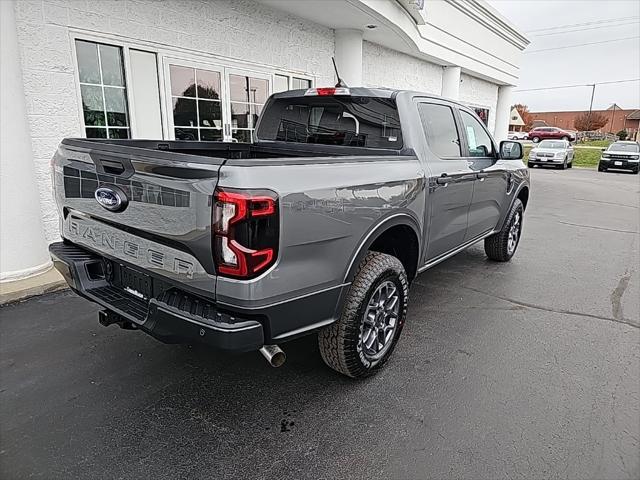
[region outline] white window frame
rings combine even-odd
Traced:
[[[170,65],[174,65],[184,67],[219,72],[221,87],[220,95],[222,118],[222,127],[223,141],[227,141],[226,139],[225,124],[229,121],[229,117],[226,111],[226,104],[227,94],[225,86],[225,71],[224,66],[213,63],[208,63],[196,62],[168,56],[163,56],[163,76],[166,80],[161,88],[164,92],[166,112],[167,116],[166,121],[168,129],[167,139],[175,140],[175,127],[173,118],[172,95],[171,90]],[[197,117],[198,123],[200,119]],[[197,127],[199,131],[199,123]]]
[[[247,70],[236,68],[225,68],[225,87],[228,101],[225,106],[228,110],[229,128],[227,141],[233,141],[233,127],[231,123],[232,119],[231,114],[231,105],[232,101],[231,99],[229,75],[237,75],[267,80],[268,87],[267,98],[273,93],[273,87],[275,79],[273,74],[261,73],[251,70]],[[246,129],[241,129],[244,130],[255,131],[255,125],[251,125]],[[253,102],[240,102],[236,101],[236,103],[247,103],[250,105],[258,104]]]
[[[115,46],[122,48],[127,108],[128,106],[130,138],[137,139],[136,112],[135,100],[130,93],[131,77],[130,50],[137,50],[155,54],[158,79],[160,106],[163,140],[174,139],[174,132],[172,127],[173,119],[172,105],[170,91],[170,77],[165,69],[166,59],[183,62],[187,66],[197,64],[203,65],[204,70],[209,65],[218,68],[242,71],[258,76],[264,75],[269,77],[269,94],[272,94],[276,75],[287,76],[289,90],[293,77],[309,80],[313,88],[316,84],[317,79],[315,75],[300,71],[282,69],[274,66],[236,59],[204,52],[170,46],[159,47],[157,43],[135,39],[133,40],[113,34],[94,32],[88,33],[84,30],[69,28],[69,38],[73,65],[75,70],[74,77],[78,110],[82,130],[81,136],[86,136],[86,128],[82,103],[76,48],[75,44],[76,40],[98,43]],[[222,91],[228,90],[228,83],[226,75],[223,80]],[[223,101],[223,108],[229,108],[228,117],[230,123],[230,102]]]

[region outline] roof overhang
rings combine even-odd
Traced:
[[[442,66],[460,66],[463,72],[498,84],[513,85],[518,82],[520,55],[529,42],[521,33],[484,0],[433,0],[423,3],[419,0],[256,0],[263,4],[333,29],[354,29],[363,30],[363,39]]]

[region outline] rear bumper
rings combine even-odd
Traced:
[[[78,294],[106,308],[110,317],[119,317],[165,343],[202,343],[219,349],[233,351],[250,351],[258,349],[264,345],[264,327],[257,319],[243,318],[229,312],[219,310],[214,303],[194,296],[177,288],[170,288],[160,294],[157,298],[143,299],[114,286],[109,283],[102,272],[102,257],[74,245],[62,242],[50,244],[49,250],[55,267],[63,276],[71,288]]]

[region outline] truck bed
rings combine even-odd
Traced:
[[[230,142],[185,141],[173,140],[122,140],[100,139],[66,138],[61,143],[66,146],[89,150],[119,154],[132,154],[149,156],[151,152],[166,152],[224,159],[261,159],[326,156],[330,157],[357,156],[393,156],[414,154],[406,150],[387,149],[331,145],[291,143],[285,142],[262,142],[253,144]]]

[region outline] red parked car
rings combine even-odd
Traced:
[[[575,141],[575,135],[570,132],[561,129],[556,127],[539,127],[532,129],[529,133],[527,137],[535,143],[545,139],[559,139],[571,141]]]

